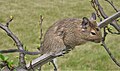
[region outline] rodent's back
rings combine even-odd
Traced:
[[[42,54],[52,52],[58,51],[64,48],[66,48],[66,47],[63,40],[65,39],[63,39],[65,34],[64,35],[65,29],[65,28],[69,28],[68,27],[72,29],[73,25],[74,27],[75,25],[71,23],[77,19],[64,19],[59,21],[55,22],[52,26],[50,26],[45,34],[43,44],[41,48],[40,47],[40,52],[42,52]]]

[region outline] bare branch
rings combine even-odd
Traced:
[[[35,68],[41,66],[46,63],[51,61],[51,60],[55,58],[56,57],[52,56],[52,54],[43,54],[43,55],[33,60],[25,66],[28,68],[26,69],[31,70],[29,69]],[[31,67],[32,64],[32,68]]]
[[[98,23],[98,27],[102,28],[107,25],[111,22],[118,18],[119,16],[120,18],[120,11],[116,13],[102,21],[103,22]],[[120,29],[120,28],[119,27],[119,29]]]
[[[98,11],[94,2],[94,0],[91,0],[91,4],[95,11],[97,15],[100,20],[101,22],[102,20],[102,19]]]
[[[108,17],[103,10],[103,9],[99,3],[98,0],[94,0],[94,2],[98,8],[98,12],[99,11],[101,15],[104,19]]]
[[[105,39],[108,33],[106,32],[106,28],[109,28],[107,26],[109,23],[114,27],[118,30],[116,31],[119,31],[120,33],[120,27],[117,23],[115,19],[118,19],[116,18],[120,17],[120,11],[117,11],[117,10],[112,3],[113,2],[111,2],[107,0],[104,1],[108,1],[113,7],[113,8],[118,12],[112,15],[113,16],[108,17],[103,10],[103,9],[100,5],[98,1],[99,0],[92,0],[92,3],[93,7],[98,14],[98,12],[99,11],[101,15],[105,20],[104,20],[98,24],[98,27],[103,28],[103,32],[104,32],[102,40],[102,45],[105,49],[113,61],[120,67],[120,63],[118,63],[118,62],[112,54],[107,47],[105,43]],[[95,8],[96,5],[98,8],[98,10]],[[110,32],[111,32],[109,29],[107,30]]]
[[[115,58],[107,47],[104,41],[102,41],[102,45],[105,49],[113,61],[114,61],[116,65],[120,67],[120,64]]]
[[[116,12],[118,12],[117,8],[115,7],[112,1],[106,0],[104,1],[106,1],[113,7]]]
[[[98,8],[98,10],[100,12],[101,15],[104,19],[108,18],[108,16],[105,14],[105,12],[103,11],[103,9],[99,3],[98,0],[92,0]],[[113,21],[109,22],[111,26],[112,25],[117,31],[120,32],[120,26],[117,24],[116,20],[114,19],[113,20],[111,19]],[[117,19],[120,16],[118,15]],[[119,14],[119,11],[118,14]],[[107,22],[108,23],[108,22]],[[103,27],[103,26],[102,27]]]
[[[117,32],[111,32],[113,31],[109,28],[107,28],[108,32],[112,34],[120,34],[120,32],[116,33]]]
[[[16,44],[19,50],[24,50],[23,47],[23,46],[19,39],[17,39],[19,38],[15,36],[11,31],[8,26],[9,24],[12,20],[11,18],[6,24],[7,25],[4,25],[0,23],[0,28],[4,30],[11,39],[12,37],[12,39]],[[25,59],[24,58],[25,54],[24,53],[20,53],[19,58],[19,62],[20,66],[25,66]]]
[[[19,52],[30,55],[37,55],[41,53],[39,51],[33,52],[28,51],[24,50],[12,49],[8,49],[10,50],[0,50],[0,53],[12,53]]]
[[[106,27],[104,27],[103,32],[104,32],[102,40],[102,45],[105,49],[111,58],[115,63],[116,65],[120,67],[120,64],[115,58],[107,47],[105,43],[105,39],[108,33],[106,31]]]
[[[26,68],[29,70],[33,69],[34,67],[34,69],[38,67],[40,67],[48,62],[52,61],[54,58],[61,56],[63,56],[63,54],[66,54],[66,51],[63,51],[61,54],[61,52],[55,55],[51,53],[49,54],[44,54],[41,56],[33,60],[29,63],[26,65]],[[32,64],[32,69],[31,67]]]

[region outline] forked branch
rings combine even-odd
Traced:
[[[120,17],[120,11],[116,13],[109,17],[105,19],[99,23],[98,22],[98,27],[102,28],[110,23],[116,19]],[[120,29],[119,26],[118,28]]]
[[[106,1],[111,5],[116,12],[118,12],[117,8],[114,6],[113,1],[108,0],[104,0]]]
[[[98,11],[103,18],[105,19],[108,18],[107,14],[104,11],[98,0],[91,0],[92,6],[95,10],[98,15]],[[109,20],[110,22],[107,22],[107,19],[106,22],[105,22],[106,24],[105,25],[106,25],[110,23],[110,25],[112,25],[117,31],[120,32],[120,25],[118,25],[117,21],[115,19],[117,19],[118,17],[120,17],[120,11],[119,11],[116,13],[116,16],[114,15],[111,17],[111,19]],[[102,27],[105,26],[102,24],[103,26]],[[103,23],[103,22],[102,22]]]
[[[19,39],[17,38],[19,37],[17,37],[13,34],[9,28],[9,26],[10,22],[14,19],[13,18],[9,18],[11,19],[5,24],[7,25],[4,25],[0,23],[0,28],[4,30],[11,39],[12,37],[12,40],[16,43],[16,47],[17,46],[19,50],[24,50],[23,47],[23,46]],[[19,55],[19,65],[21,66],[25,66],[25,59],[24,58],[25,54],[21,53]]]
[[[116,34],[120,34],[120,27],[117,23],[116,19],[120,17],[120,11],[116,10],[118,9],[113,5],[113,3],[108,0],[104,0],[106,1],[112,6],[117,13],[116,13],[109,17],[106,15],[101,5],[100,5],[98,0],[91,0],[92,7],[94,8],[97,14],[97,15],[102,16],[105,20],[104,20],[98,24],[98,27],[103,28],[103,32],[105,32],[103,34],[102,45],[105,49],[111,58],[115,63],[117,65],[120,67],[120,63],[118,62],[110,51],[107,47],[105,43],[105,39],[108,33],[106,31],[106,27],[107,29],[110,33]],[[107,26],[110,22],[110,26],[111,24],[118,32],[119,33],[115,33],[111,32],[111,31]],[[96,8],[97,6],[98,8],[99,9]],[[99,15],[99,14],[100,14],[101,15]]]

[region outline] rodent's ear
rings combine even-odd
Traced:
[[[90,21],[91,20],[96,20],[96,14],[93,12],[91,15]]]
[[[87,17],[83,17],[82,23],[82,27],[85,28],[87,27],[89,20]]]
[[[90,20],[86,17],[83,17],[83,19],[82,23],[88,23],[89,21]]]

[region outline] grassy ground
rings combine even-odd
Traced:
[[[79,18],[84,17],[84,16],[89,17],[90,15],[94,10],[91,6],[89,0],[0,0],[0,22],[4,23],[8,20],[10,15],[14,16],[14,20],[13,21],[10,25],[10,29],[14,32],[15,35],[19,37],[19,38],[26,47],[31,51],[35,51],[39,45],[39,16],[42,15],[44,16],[43,28],[44,32],[43,30],[44,34],[45,32],[49,26],[53,24],[56,21],[65,18],[71,18],[75,17]],[[59,57],[58,60],[59,71],[67,71],[94,70],[104,70],[102,71],[111,70],[119,70],[120,68],[117,66],[115,64],[110,58],[104,49],[104,48],[100,46],[100,44],[91,43],[91,42],[86,44],[75,48],[74,50],[62,57]],[[108,46],[119,62],[120,62],[120,43],[119,45],[120,40],[120,36],[109,34],[107,38],[106,42]],[[5,49],[16,48],[13,41],[7,36],[3,30],[0,30],[0,49]],[[114,13],[113,9],[112,9],[108,3],[103,0],[99,0],[104,8],[108,15],[110,15]],[[18,54],[5,54],[10,57],[11,60],[15,60],[14,61],[17,65],[17,61],[19,61],[14,57],[17,57]],[[45,69],[43,70],[53,71],[53,69],[52,65],[46,64],[43,68]],[[116,0],[114,1],[117,8],[120,9],[120,1],[118,0]],[[32,56],[27,56],[26,58],[27,60],[31,60],[38,56],[34,56],[33,58],[31,58]]]

